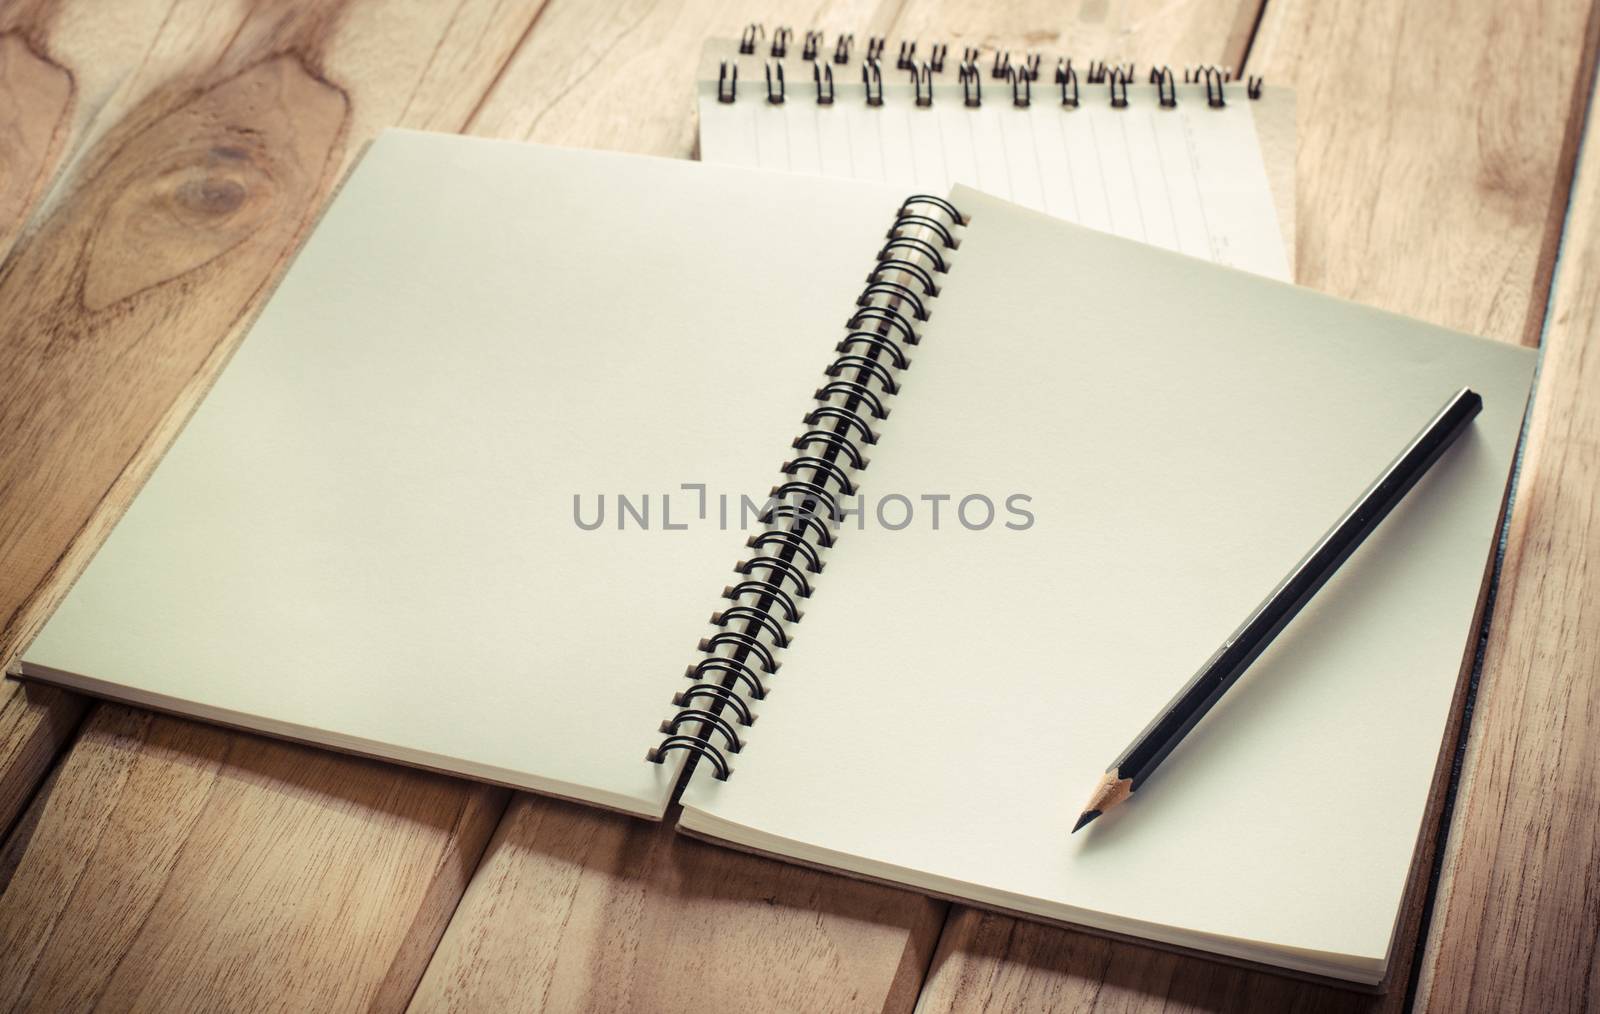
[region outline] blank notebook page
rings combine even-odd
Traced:
[[[900,196],[871,185],[392,130],[367,152],[207,398],[24,658],[27,674],[139,703],[660,817],[678,766],[644,761],[743,542],[709,523],[663,532],[660,495],[689,482],[759,493],[769,485]],[[651,531],[616,531],[616,494],[654,497]],[[603,528],[582,532],[573,519],[576,493],[590,522],[600,493],[611,503]],[[680,525],[694,500],[674,502]]]
[[[1531,379],[1532,352],[1466,336],[1098,234],[957,187],[952,201],[972,218],[863,485],[869,518],[879,497],[900,493],[918,506],[910,528],[845,529],[730,780],[695,776],[685,795],[685,828],[755,848],[990,905],[1356,980],[1381,976],[1498,520]],[[1074,837],[1068,833],[1101,772],[1456,390],[1468,384],[1483,394],[1484,413],[1131,801]],[[964,494],[986,494],[1001,508],[984,531],[963,529],[954,509]],[[1008,531],[1005,496],[1027,494],[1032,528]],[[922,494],[948,494],[936,532]]]

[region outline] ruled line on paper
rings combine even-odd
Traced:
[[[1217,237],[1212,229],[1209,213],[1200,181],[1200,168],[1192,120],[1186,116],[1184,123],[1184,134],[1185,146],[1190,162],[1197,203],[1200,209],[1205,227],[1209,255],[1211,259],[1219,262],[1223,260]]]
[[[1072,156],[1067,137],[1066,116],[1061,116],[1057,121],[1062,144],[1063,157],[1067,164],[1068,171],[1066,177],[1073,200],[1074,212],[1073,220],[1083,225],[1083,205],[1077,191],[1077,174],[1073,171]]]
[[[1249,105],[1233,102],[1221,110],[1199,107],[1185,94],[1177,111],[1142,108],[1156,101],[1154,86],[1130,88],[1130,107],[1115,110],[1116,125],[1095,122],[1114,113],[1099,93],[1086,94],[1078,109],[1052,109],[1042,104],[1023,111],[991,103],[977,110],[960,104],[959,96],[942,92],[931,109],[913,108],[910,90],[886,89],[884,106],[867,109],[858,91],[841,88],[835,105],[821,106],[798,94],[779,107],[751,101],[717,103],[714,81],[700,83],[701,157],[708,161],[885,182],[939,195],[958,182],[1089,227],[1286,280],[1288,263]],[[1052,116],[1055,125],[1035,123],[1037,116]],[[1128,116],[1145,116],[1149,122],[1128,124]]]
[[[1039,150],[1039,141],[1034,124],[1034,116],[1025,117],[1030,140],[1029,147],[1032,153],[1036,173],[1040,182],[1040,199],[1042,206],[1040,210],[1051,213],[1047,178]]]
[[[1119,117],[1119,126],[1123,141],[1121,153],[1128,167],[1128,175],[1133,184],[1130,189],[1133,195],[1133,202],[1138,215],[1141,241],[1148,241],[1149,233],[1143,203],[1140,197],[1138,182],[1139,176],[1138,168],[1132,156],[1126,123],[1126,117]]]
[[[1152,148],[1156,151],[1158,162],[1163,166],[1162,179],[1164,187],[1167,187],[1167,207],[1173,230],[1174,242],[1178,244],[1181,251],[1183,231],[1179,223],[1176,207],[1170,188],[1170,176],[1166,173],[1164,160],[1161,159],[1161,146],[1154,117],[1146,119],[1150,129]]]
[[[1110,227],[1109,231],[1116,231],[1116,217],[1113,211],[1114,207],[1105,169],[1104,159],[1101,155],[1102,150],[1099,145],[1098,132],[1095,128],[1093,116],[1087,118],[1087,122],[1096,155],[1096,160],[1101,188],[1105,201],[1105,210]]]

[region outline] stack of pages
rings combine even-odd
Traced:
[[[1085,227],[961,186],[918,198],[898,185],[391,130],[368,149],[220,377],[57,610],[8,671],[93,694],[623,810],[735,846],[969,902],[1305,973],[1370,984],[1384,977],[1497,527],[1532,376],[1532,354]],[[1069,835],[1084,793],[1112,757],[1451,394],[1469,385],[1484,397],[1479,419],[1138,795],[1086,834]],[[754,519],[741,506],[795,485],[850,512],[835,521],[768,506]]]

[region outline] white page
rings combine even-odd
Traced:
[[[1209,107],[1202,84],[1176,85],[1176,108],[1161,108],[1154,84],[1129,85],[1127,108],[1112,108],[1106,84],[1080,84],[1078,108],[1066,109],[1045,71],[1025,108],[1013,106],[1011,86],[984,73],[981,106],[965,107],[952,63],[936,79],[931,108],[918,108],[905,70],[884,69],[883,106],[867,107],[858,64],[835,67],[835,102],[819,106],[809,63],[796,59],[769,61],[748,57],[740,60],[743,83],[732,103],[717,102],[714,56],[722,53],[714,39],[703,59],[699,89],[700,156],[708,162],[892,182],[924,193],[941,194],[957,183],[1094,228],[1286,281],[1291,277],[1291,263],[1255,125],[1254,107],[1241,83],[1228,84],[1224,108]],[[830,119],[846,119],[849,147],[842,157],[796,159],[790,147],[797,122],[809,139]],[[785,65],[789,83],[784,104],[767,104],[763,70],[768,63]],[[1293,143],[1273,149],[1293,159]]]
[[[1492,543],[1531,379],[1532,351],[1466,336],[1082,230],[959,188],[951,199],[972,218],[863,485],[869,524],[843,531],[735,773],[726,783],[696,775],[685,793],[684,827],[760,849],[987,904],[1346,978],[1374,981],[1382,972]],[[1483,394],[1484,413],[1132,800],[1074,837],[1069,831],[1102,770],[1457,389],[1468,384]],[[1001,508],[985,531],[964,530],[947,501],[938,532],[923,502],[911,527],[892,532],[870,522],[878,497],[986,494]],[[1032,528],[1008,531],[1004,498],[1031,495]]]
[[[23,660],[25,672],[74,687],[229,723],[660,816],[677,766],[645,762],[733,562],[745,554],[742,535],[696,519],[684,482],[755,494],[770,485],[898,198],[863,184],[406,131],[385,133],[368,151],[220,379]],[[582,532],[573,519],[573,494],[582,494],[588,519],[599,494],[652,495],[652,529],[617,531],[614,498],[603,529]],[[662,531],[661,494],[675,493],[673,522],[689,530]]]

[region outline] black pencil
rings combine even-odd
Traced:
[[[1073,833],[1127,799],[1234,683],[1473,420],[1483,406],[1480,396],[1466,387],[1454,395],[1388,467],[1107,769],[1073,828]]]

